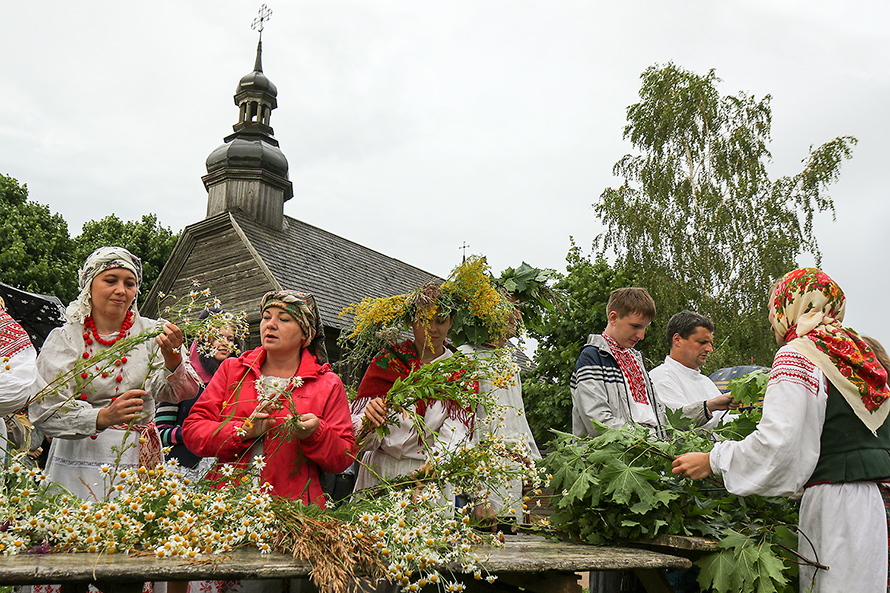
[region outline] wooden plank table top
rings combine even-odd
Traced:
[[[632,545],[673,555],[678,555],[689,558],[696,559],[703,555],[720,551],[718,541],[710,538],[673,535],[661,535],[657,537],[634,541]]]
[[[311,565],[281,553],[261,554],[255,549],[241,548],[225,554],[207,556],[191,561],[176,558],[78,553],[37,555],[33,554],[0,557],[0,584],[28,584],[99,581],[157,581],[223,579],[265,579],[306,577],[311,569]],[[554,542],[537,536],[521,535],[507,535],[504,547],[481,547],[475,551],[483,560],[482,565],[489,573],[509,575],[574,573],[579,571],[683,568],[691,566],[690,561],[682,557],[644,549],[623,547],[603,547],[563,542]]]

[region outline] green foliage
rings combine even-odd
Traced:
[[[521,305],[523,325],[527,328],[532,328],[540,333],[545,331],[543,324],[543,315],[546,310],[552,312],[562,307],[563,295],[547,284],[558,277],[556,270],[535,268],[524,262],[517,268],[508,267],[495,282],[507,295],[515,298]]]
[[[76,269],[72,263],[72,248],[66,221],[58,214],[51,214],[48,207],[28,200],[28,185],[20,185],[16,179],[0,174],[0,277],[4,282],[28,291],[58,296],[64,300],[76,296]]]
[[[154,283],[172,251],[179,237],[179,233],[173,233],[169,227],[165,228],[159,223],[155,214],[145,214],[140,221],[122,221],[112,213],[101,220],[84,223],[81,235],[74,240],[75,261],[79,266],[92,251],[99,247],[110,245],[124,247],[141,258],[143,267],[143,280],[141,292],[147,293]]]
[[[90,221],[84,224],[82,232],[77,238],[70,238],[67,224],[60,214],[52,214],[47,206],[29,200],[27,185],[20,185],[16,179],[0,174],[0,271],[0,278],[4,282],[28,291],[57,296],[65,303],[77,297],[77,271],[91,252],[98,247],[112,245],[124,247],[142,259],[143,267],[143,292],[148,292],[170,255],[180,235],[161,225],[154,214],[144,214],[141,220],[124,222],[112,214],[99,221]]]
[[[493,390],[478,390],[480,380],[488,380],[496,387],[503,387],[510,383],[518,368],[508,350],[501,349],[488,351],[483,355],[468,356],[460,351],[447,358],[425,364],[411,370],[406,377],[396,379],[387,392],[385,399],[389,416],[385,424],[374,428],[366,416],[356,437],[356,442],[362,449],[364,440],[374,430],[380,438],[390,434],[390,427],[406,421],[413,422],[417,434],[431,434],[435,432],[427,429],[422,415],[414,410],[419,401],[440,401],[455,404],[462,410],[486,409],[492,414],[503,413]]]
[[[569,386],[570,378],[581,349],[589,334],[602,332],[606,325],[606,304],[612,290],[632,284],[630,277],[619,270],[612,268],[601,258],[584,257],[574,241],[567,255],[567,272],[554,284],[554,290],[562,295],[560,309],[545,310],[541,326],[528,326],[529,334],[540,342],[533,358],[537,368],[523,377],[523,396],[527,419],[538,443],[542,444],[551,438],[550,429],[569,431],[571,426],[571,398]]]
[[[743,376],[731,379],[727,385],[733,398],[741,404],[736,419],[731,422],[723,424],[713,431],[720,437],[729,440],[741,440],[754,431],[762,417],[763,405],[763,400],[766,390],[769,377],[769,371],[758,369]]]
[[[729,380],[727,385],[733,398],[744,406],[753,406],[757,404],[762,405],[763,398],[765,394],[769,378],[769,372],[758,369],[743,376]]]
[[[585,542],[596,545],[620,543],[667,534],[710,537],[720,540],[720,552],[703,557],[698,563],[702,569],[699,581],[703,586],[724,593],[728,591],[796,592],[796,565],[788,560],[795,538],[792,528],[797,522],[796,504],[786,500],[754,496],[740,497],[727,493],[717,479],[694,482],[671,474],[671,462],[676,456],[687,452],[711,450],[712,444],[707,435],[673,429],[671,441],[652,440],[646,429],[627,427],[617,431],[598,424],[601,435],[594,438],[578,438],[566,433],[557,433],[554,452],[542,462],[552,476],[551,485],[554,491],[551,503],[555,511],[550,524]]]
[[[756,591],[760,593],[775,593],[781,591],[796,591],[798,587],[789,587],[790,579],[784,574],[791,567],[785,564],[777,545],[771,544],[768,535],[747,536],[728,527],[723,531],[720,543],[721,552],[709,555],[698,562],[701,572],[698,579],[700,584],[719,593],[725,593],[739,591]]]
[[[740,364],[770,364],[776,348],[766,323],[765,303],[771,282],[796,266],[796,258],[805,250],[821,257],[812,224],[815,212],[834,212],[834,204],[826,192],[828,185],[837,179],[842,161],[849,158],[857,139],[848,136],[838,137],[810,151],[799,174],[772,180],[767,173],[771,120],[770,96],[758,100],[741,91],[738,95],[720,95],[714,70],[700,76],[672,64],[649,67],[641,76],[640,102],[629,106],[624,136],[640,153],[626,155],[615,164],[613,173],[625,180],[619,188],[606,188],[593,207],[608,229],[598,240],[603,249],[613,249],[622,267],[635,273],[654,298],[658,309],[655,325],[661,327],[674,312],[689,308],[712,318],[716,325],[717,350],[710,358],[709,369]],[[669,346],[660,340],[645,344],[645,352],[651,359],[662,359]]]

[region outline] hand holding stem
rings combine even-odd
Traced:
[[[130,424],[139,418],[143,411],[144,402],[143,397],[148,393],[141,389],[134,389],[128,391],[112,400],[111,404],[99,410],[96,421],[96,426],[99,431],[104,430],[111,426],[119,424]]]
[[[181,348],[184,342],[184,338],[181,329],[174,324],[169,322],[164,325],[162,333],[158,334],[155,339],[164,358],[165,367],[172,372],[182,363],[182,359]]]

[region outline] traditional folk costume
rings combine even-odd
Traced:
[[[163,461],[158,433],[153,420],[157,401],[180,401],[195,395],[202,384],[193,369],[184,362],[172,372],[165,368],[156,340],[150,339],[138,344],[106,370],[90,369],[96,374],[86,388],[78,389],[73,380],[30,405],[29,415],[34,425],[53,438],[46,467],[47,476],[84,500],[101,500],[118,494],[106,492],[108,476],[101,468],[136,468],[142,465],[153,467]],[[138,316],[135,297],[120,333],[113,335],[97,335],[91,317],[90,290],[93,279],[102,272],[114,268],[124,268],[134,273],[138,285],[142,278],[140,260],[123,248],[103,247],[92,253],[79,273],[80,296],[66,309],[67,323],[49,334],[37,359],[40,388],[50,384],[60,375],[72,369],[76,361],[88,358],[108,348],[119,340],[151,328],[161,328],[165,322]],[[98,413],[115,398],[132,389],[145,389],[143,413],[140,421],[129,430],[124,424],[98,431],[96,425]],[[119,464],[117,450],[123,450]]]
[[[423,419],[430,433],[418,435],[411,420],[405,419],[390,428],[390,434],[380,438],[374,430],[361,445],[364,451],[355,486],[356,491],[378,484],[377,475],[387,479],[410,474],[428,461],[427,448],[434,452],[452,450],[462,442],[468,440],[472,429],[472,416],[454,402],[434,401],[419,401],[414,409]],[[352,419],[355,435],[359,434],[363,424],[365,408],[371,399],[384,397],[397,379],[403,379],[423,364],[413,342],[409,340],[393,346],[387,346],[373,359],[360,384],[357,396],[352,405]],[[432,362],[451,357],[454,353],[446,346],[444,353]]]
[[[888,591],[888,517],[890,513],[890,496],[886,482],[890,477],[890,433],[887,374],[870,349],[852,329],[842,327],[846,300],[839,286],[820,270],[806,268],[793,271],[781,279],[772,302],[770,320],[774,332],[787,343],[776,354],[764,400],[763,418],[755,432],[742,441],[717,443],[709,456],[712,472],[722,474],[727,490],[738,495],[790,496],[804,486],[800,512],[799,553],[831,568],[827,571],[804,565],[800,569],[800,590],[820,593],[847,591],[875,593]]]
[[[630,422],[648,428],[653,435],[663,438],[667,424],[663,405],[658,399],[649,376],[645,369],[641,353],[634,348],[621,348],[613,338],[604,333],[590,335],[577,361],[571,380],[573,434],[580,436],[597,436],[599,433],[590,420],[595,420],[610,428],[619,429]],[[709,417],[699,402],[682,407],[683,415],[691,419],[694,426],[700,426],[706,423]]]
[[[5,310],[0,309],[0,417],[12,414],[24,407],[35,392],[37,375],[36,352],[27,333]],[[7,447],[7,436],[6,423],[0,420],[0,457],[4,458]]]
[[[281,307],[297,320],[305,336],[299,368],[293,377],[265,377],[261,370],[267,351],[261,346],[238,357],[225,359],[184,422],[182,432],[185,445],[199,456],[217,457],[217,464],[207,479],[221,478],[225,464],[244,469],[252,459],[262,455],[265,462],[260,478],[272,485],[272,494],[325,507],[325,497],[318,478],[319,470],[331,473],[343,472],[355,459],[355,447],[347,397],[341,379],[331,370],[324,343],[324,332],[315,300],[311,295],[294,291],[269,292],[264,298],[262,310],[274,306]],[[319,417],[319,426],[309,438],[288,440],[277,428],[255,439],[244,441],[238,433],[243,423],[255,410],[261,401],[277,397],[275,407],[268,410],[271,418],[312,413]]]
[[[497,398],[498,405],[504,409],[503,419],[488,413],[486,409],[477,409],[473,439],[477,440],[487,435],[499,436],[509,446],[520,446],[525,450],[524,457],[534,460],[540,460],[541,456],[528,423],[525,412],[520,374],[518,370],[511,379],[511,385],[504,387],[495,388],[490,379],[480,379],[479,384],[479,393],[492,392]],[[489,498],[489,502],[496,513],[500,513],[508,505],[521,505],[522,491],[522,480],[512,480],[505,492],[494,492]],[[491,348],[473,346],[468,343],[459,347],[459,351],[469,356],[483,357]],[[521,520],[521,515],[517,512],[517,518]]]

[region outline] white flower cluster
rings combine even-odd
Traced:
[[[524,501],[510,500],[506,495],[512,482],[531,483],[534,488],[541,488],[546,482],[545,477],[528,456],[527,447],[522,443],[514,442],[496,434],[488,433],[470,442],[461,443],[455,450],[439,453],[434,459],[442,480],[456,491],[465,493],[474,501],[487,501],[493,493],[497,493],[507,506],[502,511],[509,515],[515,514],[515,508],[507,508],[511,505],[518,505]]]
[[[435,484],[425,484],[409,490],[391,490],[378,499],[379,504],[374,511],[366,511],[355,520],[357,528],[378,537],[378,552],[384,560],[391,560],[387,568],[387,577],[405,593],[415,592],[428,585],[453,593],[466,588],[462,583],[450,580],[436,569],[437,566],[460,566],[462,572],[483,578],[483,571],[480,563],[486,561],[475,553],[474,549],[484,543],[502,545],[497,536],[479,534],[470,528],[469,506],[458,509],[443,504],[442,492]],[[493,575],[484,576],[490,583],[496,579]]]
[[[2,473],[4,485],[0,503],[0,553],[6,555],[26,552],[77,551],[110,553],[140,551],[152,552],[159,557],[195,557],[200,554],[224,552],[244,545],[253,545],[265,552],[270,551],[275,516],[271,508],[270,485],[260,483],[255,473],[225,484],[219,490],[209,483],[194,489],[182,478],[174,462],[151,469],[103,469],[117,498],[106,502],[87,502],[79,500],[56,484],[48,482],[41,471],[22,466],[17,458]]]

